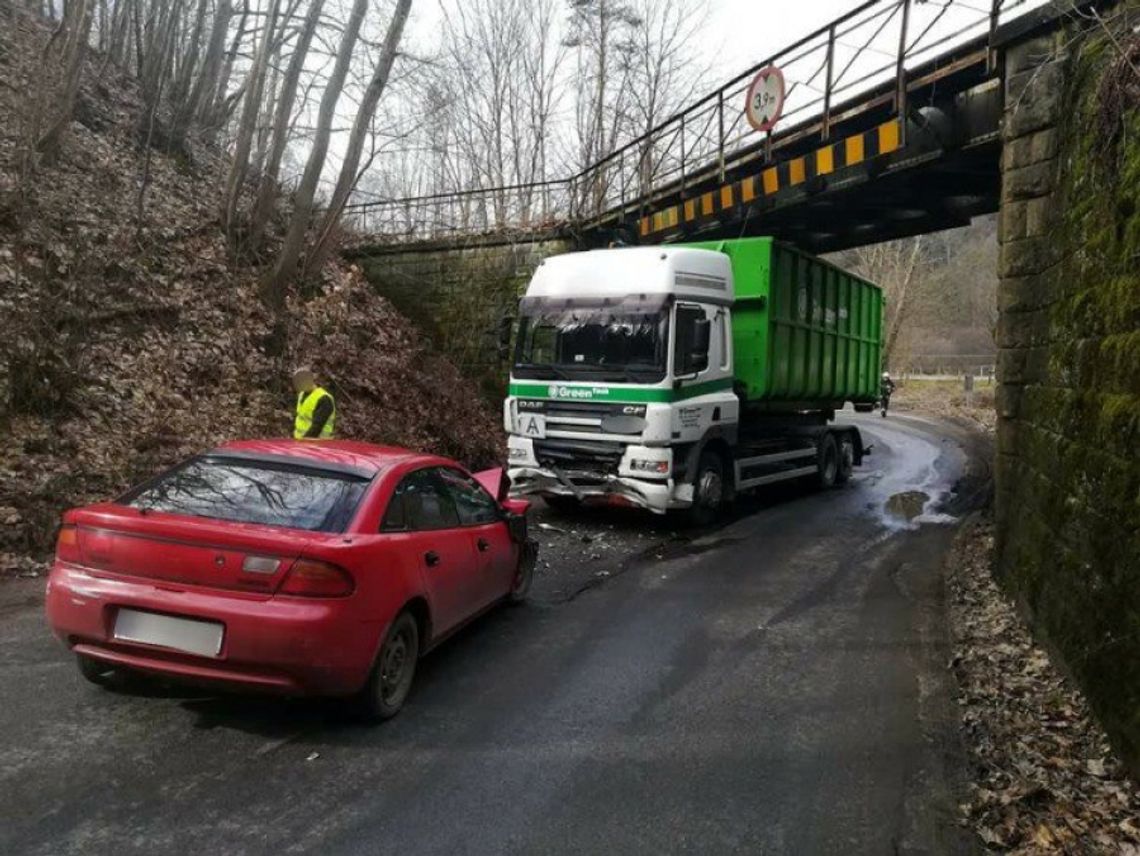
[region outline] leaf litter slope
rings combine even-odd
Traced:
[[[338,394],[340,436],[435,451],[477,466],[499,460],[502,440],[497,414],[453,365],[435,353],[413,325],[370,289],[357,269],[338,262],[328,264],[304,296],[291,298],[283,325],[288,343],[283,354],[272,356],[273,320],[256,296],[260,267],[232,259],[218,223],[219,182],[225,174],[224,154],[194,138],[176,155],[152,147],[144,218],[136,220],[138,185],[147,153],[139,135],[142,101],[136,83],[90,51],[76,111],[57,164],[40,167],[29,182],[19,183],[20,134],[34,102],[37,63],[48,31],[23,15],[0,27],[0,311],[6,326],[0,341],[0,425],[6,436],[0,447],[0,570],[32,572],[48,550],[62,509],[110,495],[152,472],[229,438],[287,435],[291,428],[290,367],[311,364]]]
[[[989,849],[1020,854],[1069,853],[1140,854],[1140,789],[1128,779],[1081,692],[1053,665],[1045,651],[1034,640],[1014,605],[1000,590],[992,577],[993,521],[975,518],[963,526],[948,576],[955,655],[951,665],[957,679],[964,740],[971,759],[972,782],[962,807],[962,821],[973,828]]]

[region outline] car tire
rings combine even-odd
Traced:
[[[537,562],[538,544],[534,539],[529,539],[522,546],[520,552],[519,565],[508,596],[508,600],[512,605],[517,605],[526,601],[532,585]]]
[[[824,435],[820,441],[817,454],[817,481],[820,488],[827,489],[832,487],[836,484],[840,463],[839,450],[834,437],[829,433]]]
[[[405,610],[393,621],[386,634],[369,677],[357,700],[360,712],[367,720],[377,722],[392,718],[401,710],[411,689],[420,649],[419,627],[413,615]]]
[[[719,454],[711,450],[705,450],[700,455],[693,487],[693,503],[685,512],[685,521],[691,526],[704,526],[713,522],[720,514],[726,502],[726,490],[723,459]]]
[[[125,676],[122,669],[98,659],[77,653],[76,657],[78,669],[83,678],[96,686],[106,687],[122,683]]]

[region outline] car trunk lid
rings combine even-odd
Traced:
[[[190,517],[143,510],[115,504],[104,504],[72,512],[65,521],[77,527],[79,551],[83,565],[97,572],[149,579],[168,586],[190,586],[241,592],[264,599],[270,596],[301,552],[307,539],[274,527]]]

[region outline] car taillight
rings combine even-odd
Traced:
[[[73,562],[79,562],[81,558],[79,543],[78,531],[76,525],[66,524],[60,528],[56,546],[56,559],[60,561]]]
[[[346,570],[334,564],[316,560],[303,558],[296,561],[285,576],[278,593],[288,595],[306,597],[343,597],[352,594],[355,587],[354,580]]]

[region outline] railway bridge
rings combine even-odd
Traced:
[[[397,253],[568,238],[580,247],[771,234],[817,253],[964,225],[975,215],[998,211],[1001,192],[1001,124],[1007,93],[1002,84],[1023,71],[1015,49],[1037,34],[1053,32],[1083,12],[1072,4],[1032,0],[870,0],[744,71],[654,128],[573,176],[534,184],[468,189],[400,199],[359,199],[345,213],[369,253]],[[760,70],[777,67],[784,80],[784,107],[776,127],[761,133],[749,123],[744,107],[750,85]]]

